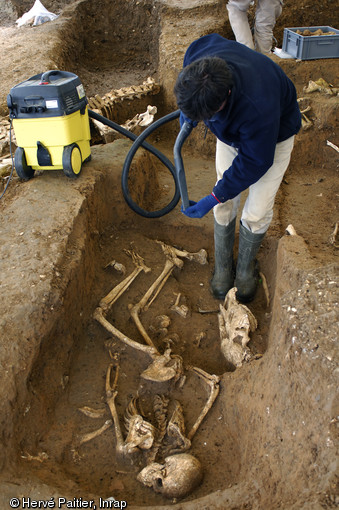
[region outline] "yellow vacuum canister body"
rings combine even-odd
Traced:
[[[12,88],[7,98],[7,102],[18,147],[15,152],[15,166],[18,176],[26,180],[34,176],[34,170],[53,170],[62,169],[68,177],[77,177],[80,173],[83,162],[90,159],[90,131],[87,100],[84,90],[79,78],[75,74],[63,71],[53,70],[34,76]]]

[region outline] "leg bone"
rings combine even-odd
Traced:
[[[141,271],[148,272],[152,271],[144,263],[143,259],[135,252],[131,251],[132,252],[127,252],[132,256],[133,261],[136,266],[132,273],[110,291],[111,292],[100,301],[99,305],[103,310],[106,314],[112,306],[117,300],[128,288]]]
[[[200,377],[207,383],[210,388],[210,394],[206,403],[199,416],[190,431],[187,435],[187,439],[191,441],[193,438],[203,420],[211,408],[219,392],[219,384],[220,378],[215,375],[211,375],[199,368],[191,366],[186,367],[192,371]]]
[[[124,343],[129,346],[135,349],[142,351],[146,353],[153,358],[155,355],[159,354],[157,350],[154,346],[145,345],[135,341],[131,339],[125,335],[116,328],[104,317],[102,308],[98,307],[93,314],[93,318],[99,322],[105,329]]]
[[[117,395],[117,381],[119,373],[119,365],[116,366],[116,370],[115,377],[113,384],[111,386],[111,375],[112,369],[114,365],[110,364],[107,370],[106,377],[105,392],[106,390],[106,401],[111,413],[113,420],[114,427],[115,431],[117,444],[116,449],[118,453],[123,451],[124,440],[121,429],[118,415],[115,404],[115,399]]]
[[[158,295],[159,291],[159,285],[162,289],[162,284],[164,280],[166,281],[173,269],[175,265],[171,260],[166,260],[164,268],[162,272],[154,282],[139,302],[130,308],[131,317],[132,317],[139,331],[148,345],[155,348],[153,343],[142,324],[139,318],[139,314],[145,307],[154,292]]]
[[[185,250],[180,250],[174,247],[167,245],[160,241],[156,241],[159,245],[160,243],[165,254],[171,258],[176,259],[179,257],[187,258],[189,261],[193,260],[197,262],[202,265],[207,264],[208,262],[207,257],[207,253],[205,249],[202,249],[195,253],[191,253]]]

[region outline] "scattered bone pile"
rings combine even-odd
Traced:
[[[110,120],[115,120],[117,107],[125,100],[132,100],[141,98],[145,96],[155,95],[159,93],[160,89],[160,85],[156,83],[153,78],[149,77],[140,85],[136,85],[115,90],[109,92],[103,96],[96,95],[88,99],[90,109]],[[148,105],[146,112],[136,115],[122,126],[126,129],[133,131],[139,126],[147,126],[152,122],[157,110],[155,106]],[[116,133],[109,127],[101,123],[95,119],[90,119],[97,132],[102,142],[109,143],[115,139]]]
[[[307,130],[314,125],[314,120],[311,119],[312,113],[311,98],[307,95],[313,93],[318,92],[328,97],[337,96],[339,95],[339,88],[332,85],[327,82],[322,78],[320,78],[315,81],[311,80],[309,81],[308,85],[303,88],[304,93],[308,96],[298,98],[298,102],[301,114],[302,120],[302,126],[303,130]]]
[[[88,99],[89,108],[109,119],[114,119],[114,110],[117,104],[125,100],[131,100],[140,98],[144,96],[159,94],[160,89],[160,85],[156,83],[154,79],[149,77],[141,84],[110,91],[103,96],[96,95]]]
[[[302,31],[299,29],[295,30],[298,35],[307,36],[321,36],[332,35],[336,35],[336,32],[332,31],[329,31],[325,32],[321,29],[319,28],[318,30],[312,31],[308,29],[306,29]]]

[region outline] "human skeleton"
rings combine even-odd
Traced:
[[[203,264],[207,264],[207,253],[203,249],[196,253],[190,253],[157,241],[161,246],[166,258],[163,270],[138,303],[129,306],[130,313],[145,343],[138,342],[128,337],[109,322],[106,317],[111,308],[141,272],[149,272],[150,268],[146,266],[142,258],[134,251],[127,252],[132,258],[136,268],[106,295],[100,302],[93,316],[106,330],[123,343],[151,357],[151,363],[141,374],[142,380],[160,383],[169,383],[173,386],[182,387],[186,379],[185,370],[195,374],[207,385],[209,393],[206,403],[190,430],[186,433],[182,406],[178,400],[172,401],[166,394],[155,394],[153,400],[153,423],[147,420],[140,409],[138,395],[133,397],[126,409],[124,417],[126,438],[122,432],[115,402],[118,394],[119,362],[118,356],[110,350],[111,361],[106,374],[106,401],[112,417],[97,431],[83,437],[80,442],[85,442],[100,434],[113,424],[116,437],[116,455],[119,461],[124,463],[128,462],[135,467],[140,464],[141,457],[146,464],[136,477],[138,481],[169,498],[181,498],[188,494],[200,483],[202,476],[202,468],[199,460],[187,452],[191,446],[192,439],[215,401],[219,392],[219,376],[209,374],[200,368],[191,366],[184,366],[181,356],[174,354],[168,345],[162,354],[155,345],[142,323],[140,318],[143,311],[148,309],[156,298],[174,269],[184,267],[183,258]],[[171,309],[183,317],[187,317],[188,309],[183,305],[179,306],[180,293]],[[156,317],[159,330],[167,330],[169,318],[164,315]],[[221,335],[225,333],[225,311],[220,307],[219,322]],[[88,416],[98,416],[93,410],[83,407],[82,411]]]

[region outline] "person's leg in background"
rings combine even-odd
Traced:
[[[234,278],[233,267],[233,247],[234,243],[236,218],[240,200],[240,195],[232,200],[216,205],[213,210],[214,214],[214,231],[215,263],[214,274],[211,283],[212,294],[219,299],[223,299],[227,293],[229,289],[233,287]],[[216,152],[216,164],[217,180],[221,179],[225,170],[229,168],[237,154],[237,150],[217,139]]]
[[[247,46],[252,49],[254,49],[254,44],[251,29],[249,25],[247,11],[250,5],[251,0],[229,0],[226,7],[227,7],[229,20],[231,27],[237,42],[241,43]]]
[[[251,301],[254,297],[258,280],[258,272],[255,258],[267,230],[272,220],[275,197],[287,168],[289,164],[294,142],[294,135],[288,139],[277,144],[273,164],[263,177],[249,188],[249,193],[247,199],[243,208],[239,230],[239,247],[235,281],[234,286],[238,288],[236,296],[238,300],[244,302]]]
[[[255,49],[259,52],[266,54],[271,51],[273,43],[273,30],[277,19],[280,15],[282,11],[282,0],[258,0],[255,17],[254,37],[255,45]]]

